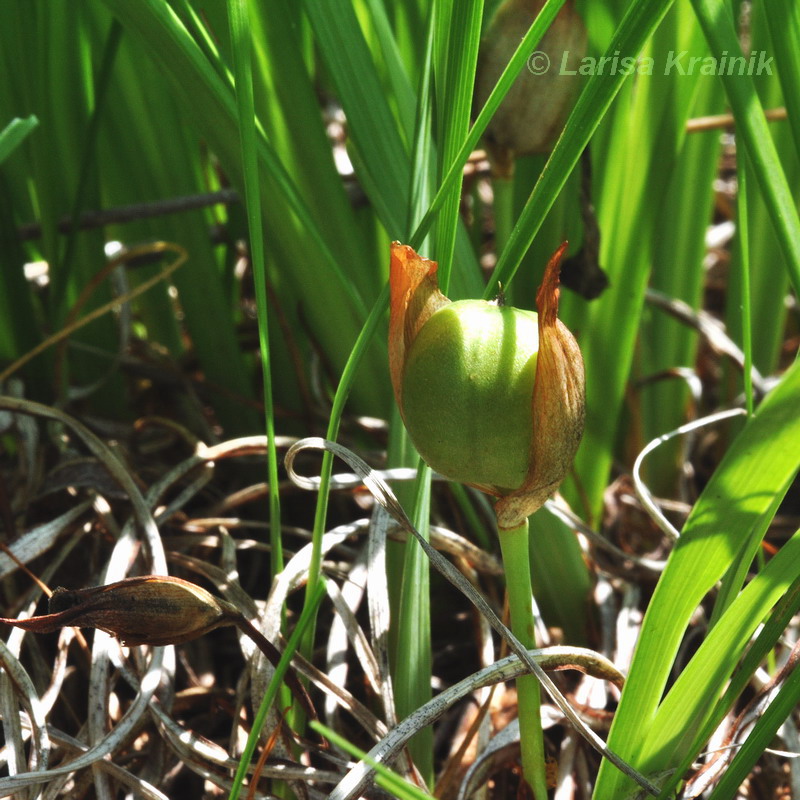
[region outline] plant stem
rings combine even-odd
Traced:
[[[513,178],[495,176],[492,182],[494,201],[495,245],[495,251],[498,259],[499,259],[509,239],[514,225],[513,204]]]
[[[512,631],[526,648],[535,647],[534,623],[529,552],[529,527],[527,518],[519,527],[500,531],[499,535],[506,576]],[[518,709],[522,765],[524,778],[531,788],[536,800],[547,800],[543,736],[540,711],[540,689],[538,681],[534,675],[529,674],[518,678],[516,682],[518,699]]]

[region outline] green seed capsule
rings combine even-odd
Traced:
[[[561,484],[571,465],[583,432],[585,399],[583,361],[575,338],[557,317],[559,262],[566,248],[565,242],[550,259],[537,294],[537,313],[475,300],[451,302],[439,291],[436,262],[420,257],[411,247],[395,242],[391,247],[389,364],[396,401],[413,444],[432,468],[448,478],[467,483],[499,498],[494,508],[499,530],[512,530],[543,505]]]
[[[403,377],[402,398],[406,426],[422,457],[437,471],[453,480],[496,489],[496,493],[503,494],[520,486],[528,473],[533,425],[531,411],[539,342],[537,313],[475,300],[465,300],[446,305],[431,316],[421,329],[409,349]]]

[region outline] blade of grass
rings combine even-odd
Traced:
[[[748,193],[747,217],[750,230],[750,260],[759,267],[751,272],[751,304],[755,335],[752,343],[754,364],[764,375],[773,372],[779,363],[787,318],[787,310],[784,299],[789,289],[789,273],[785,266],[785,257],[776,234],[769,210],[762,196],[751,181],[751,189]],[[791,186],[797,187],[800,176],[800,162],[794,151],[790,121],[771,122],[769,129],[776,148],[782,157],[782,165]],[[737,342],[742,340],[742,322],[739,310],[741,303],[738,277],[742,271],[737,262],[739,252],[734,248],[731,268],[732,279],[728,288],[726,322],[730,336]],[[758,4],[752,7],[750,29],[752,49],[757,53],[771,46],[771,37],[767,34],[768,18],[774,13]],[[783,100],[778,74],[753,75],[753,80],[764,108],[781,105]],[[746,151],[741,142],[737,141],[737,153]],[[738,388],[738,381],[729,391],[732,395]],[[795,201],[799,197],[795,188]]]
[[[35,115],[31,115],[23,119],[19,118],[12,119],[5,128],[0,132],[0,166],[4,162],[13,151],[17,149],[21,144],[39,124],[38,120]]]
[[[229,800],[238,800],[242,785],[260,737],[269,710],[273,703],[281,685],[283,678],[298,647],[300,640],[315,617],[322,599],[326,595],[325,580],[318,580],[309,603],[304,607],[297,624],[290,637],[254,719],[253,724],[240,760],[229,796]]]
[[[736,121],[737,133],[746,148],[753,174],[769,212],[786,261],[786,265],[795,291],[800,293],[800,219],[765,118],[763,110],[750,75],[728,74],[727,69],[721,77]],[[724,0],[691,0],[713,54],[721,59],[723,53],[741,53],[730,7]]]
[[[437,94],[438,123],[437,128],[440,153],[440,180],[456,156],[469,130],[483,10],[483,0],[449,0],[436,4],[435,71]],[[439,265],[439,282],[443,293],[448,294],[453,255],[458,228],[463,172],[459,171],[457,178],[449,188],[438,221],[436,235],[436,254]]]
[[[735,671],[725,692],[717,703],[713,713],[709,714],[691,747],[687,751],[672,777],[664,787],[664,792],[667,796],[681,780],[700,751],[749,684],[753,675],[758,667],[771,652],[800,607],[800,577],[797,577],[778,602]]]
[[[746,650],[755,632],[773,607],[784,597],[798,579],[798,554],[800,550],[800,535],[795,534],[764,569],[733,602],[687,665],[660,706],[653,725],[643,744],[642,765],[649,771],[667,770],[683,760],[696,757],[698,753],[691,751],[703,744],[696,735],[710,717],[720,721],[721,704],[716,700],[739,662],[738,656]],[[726,691],[727,714],[737,697]],[[773,629],[773,647],[784,631]],[[757,665],[750,661],[753,671]]]
[[[336,372],[346,360],[350,346],[365,315],[367,307],[358,285],[347,274],[348,263],[335,257],[301,193],[262,131],[258,131],[258,149],[262,178],[262,203],[271,213],[265,214],[264,221],[276,258],[293,268],[280,271],[280,279],[297,287],[319,286],[321,278],[325,279],[326,292],[303,292],[302,299],[305,319],[312,331],[315,343],[321,343]],[[103,0],[159,68],[172,92],[222,163],[226,173],[235,184],[242,185],[241,163],[238,153],[235,102],[230,82],[223,79],[168,5],[154,0],[145,0],[133,5],[115,0]],[[388,396],[385,382],[372,380],[359,385],[360,397],[370,399],[371,410],[386,406]],[[376,346],[370,353],[374,375],[385,371],[385,350]]]
[[[414,116],[414,129],[412,133],[411,173],[412,179],[408,209],[408,229],[412,229],[428,202],[432,191],[437,167],[433,140],[432,121],[434,103],[432,99],[433,83],[432,77],[433,63],[433,25],[429,24],[426,39],[427,44],[421,73],[419,90],[417,96],[417,104]]]
[[[15,224],[14,193],[6,183],[4,175],[0,174],[0,360],[6,364],[15,362],[21,355],[34,349],[39,341],[36,328],[33,322],[36,318],[36,310],[22,267],[26,260],[26,254],[21,245]],[[50,373],[43,361],[36,361],[25,369],[23,375],[28,379],[30,396],[37,397],[44,392],[51,379]]]
[[[430,572],[428,560],[417,542],[412,539],[404,548],[399,605],[397,646],[394,685],[398,718],[402,719],[431,699],[432,655],[430,589]],[[429,534],[431,487],[431,470],[418,459],[419,469],[411,502],[413,524],[427,541]],[[416,766],[429,786],[433,780],[433,731],[424,728],[408,744]]]
[[[409,198],[412,185],[409,150],[400,131],[407,126],[398,122],[387,102],[386,91],[379,79],[379,69],[373,60],[353,8],[347,0],[316,0],[304,4],[327,68],[331,74],[348,122],[348,129],[353,145],[353,158],[358,176],[380,219],[392,238],[408,241]],[[456,296],[474,296],[480,292],[481,282],[477,262],[465,231],[460,227],[456,243],[456,256],[459,266],[451,291]]]
[[[705,274],[702,265],[706,249],[705,240],[707,226],[711,222],[715,195],[713,185],[718,167],[720,140],[717,130],[685,136],[672,168],[667,168],[668,182],[662,202],[657,200],[656,221],[652,235],[652,272],[650,286],[668,296],[682,300],[695,309],[700,308]],[[695,363],[698,341],[696,332],[663,312],[645,308],[638,340],[639,353],[638,372],[644,378],[678,366],[689,366]],[[691,411],[688,388],[684,381],[672,379],[658,381],[642,387],[640,394],[642,441],[647,442],[687,421],[687,411]],[[655,451],[648,460],[645,476],[652,491],[665,496],[673,496],[682,469],[683,441],[676,439]],[[717,80],[711,76],[677,77],[682,88],[694,88],[694,99],[689,103],[692,117],[723,111]],[[690,8],[674,6],[670,13],[681,17],[676,23],[675,49],[699,56],[707,50]],[[617,232],[612,229],[603,233],[616,238]],[[659,192],[652,190],[651,197],[657,197]]]
[[[248,0],[229,0],[228,5],[233,56],[245,194],[251,253],[255,284],[264,397],[266,433],[268,441],[268,478],[270,515],[271,579],[283,569],[280,514],[280,497],[278,489],[278,464],[275,443],[275,428],[270,347],[268,335],[268,315],[265,258],[262,218],[252,73]],[[319,563],[310,570],[307,591],[307,600],[312,597],[319,577]]]
[[[733,796],[751,773],[755,764],[770,745],[783,722],[795,711],[800,697],[800,670],[795,668],[790,673],[777,695],[758,718],[757,722],[710,796],[708,800],[720,800]]]
[[[750,248],[749,229],[747,214],[747,176],[749,169],[746,157],[743,153],[737,164],[737,226],[742,286],[742,327],[743,331],[742,344],[744,355],[744,374],[745,404],[749,417],[754,413],[754,403],[752,377],[753,358],[752,353],[752,318],[750,296],[750,261],[749,252]]]
[[[80,209],[100,207],[99,172],[92,157],[98,122],[106,104],[104,64],[94,63],[105,52],[113,61],[114,37],[106,14],[98,25],[94,8],[49,7],[45,4],[26,4],[15,22],[10,22],[10,32],[23,42],[42,42],[25,59],[26,69],[15,68],[14,75],[26,75],[18,89],[42,123],[39,134],[30,138],[31,158],[31,186],[42,227],[41,254],[48,264],[50,285],[46,300],[52,328],[60,327],[83,289],[104,266],[104,238],[100,229],[76,232],[65,239],[58,231],[58,223],[65,214],[75,215]],[[110,316],[105,316],[78,332],[76,340],[107,352],[102,360],[84,351],[71,352],[60,365],[62,388],[100,385],[91,398],[94,411],[112,418],[122,415],[128,404],[120,374],[107,374],[107,359],[114,359],[119,341],[118,327]],[[107,281],[93,292],[86,309],[90,311],[113,299]]]
[[[14,223],[14,205],[13,194],[0,173],[0,358],[5,362],[13,362],[24,352],[30,351],[37,344],[33,326],[34,310],[29,291],[21,266],[25,258]],[[34,114],[24,119],[14,118],[0,134],[0,167],[40,123]],[[41,387],[44,375],[33,381]],[[33,369],[41,374],[41,367]]]
[[[609,738],[610,748],[638,767],[645,761],[649,767],[668,741],[665,729],[673,730],[673,721],[664,719],[658,705],[687,624],[698,603],[727,569],[754,528],[766,525],[800,466],[800,420],[796,413],[796,399],[800,390],[800,364],[795,364],[765,400],[730,448],[692,511],[649,605],[631,668]],[[629,784],[620,773],[605,764],[601,767],[595,791],[597,797],[623,796]],[[736,657],[725,651],[718,657],[732,660]],[[679,706],[674,712],[686,723]]]
[[[348,128],[362,166],[359,176],[383,223],[393,235],[403,236],[410,177],[408,152],[387,102],[386,93],[381,85],[370,53],[351,3],[344,0],[318,0],[303,3],[324,60],[332,76],[348,121]]]
[[[468,135],[441,181],[436,195],[424,217],[408,240],[413,249],[419,249],[439,210],[449,195],[453,182],[459,180],[459,176],[471,153],[477,146],[492,117],[527,61],[531,53],[550,25],[563,4],[565,0],[548,0],[515,51],[493,90],[479,114]]]
[[[397,621],[391,628],[389,645],[395,708],[399,716],[404,718],[431,698],[432,645],[430,611],[430,579],[428,562],[416,541],[409,539],[406,543],[388,542],[385,556],[391,618]],[[432,6],[427,20],[426,49],[420,76],[413,130],[410,135],[413,143],[411,181],[407,212],[409,224],[420,217],[432,190],[437,169],[436,149],[432,132],[434,108],[433,56],[436,24],[436,7]],[[390,465],[413,467],[418,470],[415,482],[398,486],[398,500],[409,508],[422,536],[429,537],[431,474],[411,444],[396,406],[392,410],[388,455]],[[409,742],[409,753],[427,784],[433,781],[433,737],[431,729],[423,729]]]
[[[768,27],[778,69],[778,75],[783,91],[783,96],[798,158],[800,158],[800,63],[796,55],[800,52],[800,6],[791,0],[774,0],[767,8],[758,6]]]
[[[331,741],[336,746],[359,760],[363,760],[375,769],[376,775],[376,783],[398,800],[430,800],[430,795],[405,780],[382,764],[376,762],[364,752],[334,731],[318,722],[313,722],[310,727]]]
[[[209,387],[224,387],[213,394],[213,406],[219,421],[228,435],[252,433],[262,427],[259,415],[246,403],[253,400],[253,371],[241,352],[237,334],[234,298],[226,285],[218,252],[210,240],[209,230],[215,219],[210,211],[198,210],[172,215],[167,223],[162,217],[107,227],[106,234],[127,243],[162,238],[167,224],[174,239],[183,244],[191,255],[187,269],[175,274],[174,283],[184,317],[182,326],[174,314],[175,304],[166,287],[157,289],[137,304],[137,312],[147,331],[148,337],[166,347],[175,360],[183,355],[188,340]],[[105,202],[116,205],[163,199],[177,194],[190,195],[206,189],[202,163],[203,143],[186,124],[158,68],[144,56],[133,37],[124,36],[116,62],[110,93],[115,100],[105,116],[100,136],[98,161],[105,165],[100,178]],[[137,269],[130,278],[136,284],[141,278]],[[185,403],[186,414],[194,413]]]

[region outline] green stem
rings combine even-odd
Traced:
[[[513,178],[495,176],[492,183],[494,200],[495,248],[496,255],[499,259],[509,239],[514,226],[513,203],[513,189],[514,185]]]
[[[501,530],[499,535],[506,576],[512,631],[526,648],[535,648],[534,623],[529,552],[529,528],[527,519],[515,529]],[[518,709],[523,776],[533,791],[535,800],[547,800],[543,736],[540,709],[541,704],[539,683],[535,675],[529,674],[517,678]]]

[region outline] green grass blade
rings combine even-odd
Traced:
[[[252,70],[248,0],[229,0],[228,5],[232,45],[246,206],[251,254],[255,284],[263,383],[266,433],[268,440],[268,455],[267,459],[270,515],[271,579],[283,569],[277,451],[275,444],[275,427],[268,317],[265,254],[263,231]],[[316,571],[310,572],[306,600],[313,596],[319,572],[319,562]]]
[[[682,300],[695,310],[700,308],[703,295],[705,243],[706,230],[712,217],[714,199],[713,182],[717,172],[720,152],[720,139],[717,131],[691,133],[686,136],[671,172],[663,203],[659,204],[658,223],[653,230],[651,287],[667,296]],[[639,354],[637,376],[646,377],[675,367],[694,365],[699,342],[695,331],[660,310],[645,307],[638,342]],[[658,381],[642,387],[639,393],[642,419],[642,441],[649,441],[687,421],[688,388],[684,381],[672,379]],[[683,441],[676,439],[661,446],[649,456],[644,475],[652,492],[671,497],[682,469]],[[711,76],[699,77],[690,113],[694,116],[723,112],[717,81]],[[689,52],[703,52],[702,39]],[[690,13],[685,15],[693,26],[695,22]],[[680,81],[691,81],[687,76]]]
[[[434,41],[438,44],[435,62],[436,70],[438,129],[440,148],[441,177],[457,156],[469,129],[483,10],[482,0],[439,2],[436,7],[437,34]],[[447,295],[458,227],[463,173],[459,171],[459,175],[450,188],[438,220],[436,242],[440,287]]]
[[[778,74],[783,90],[783,95],[797,155],[800,159],[800,62],[797,57],[800,52],[800,6],[792,0],[773,0],[768,7],[762,7],[761,11],[769,29],[772,47],[774,51]]]
[[[348,121],[348,128],[353,146],[352,154],[358,176],[390,238],[409,242],[409,201],[412,185],[410,145],[403,136],[408,123],[398,121],[387,101],[386,91],[379,78],[380,70],[374,61],[351,4],[345,0],[316,0],[306,3],[305,7],[327,68],[331,75]],[[465,232],[461,228],[457,237],[456,252],[459,268],[452,288],[455,296],[474,296],[480,291],[481,281],[474,252],[469,246]]]
[[[655,768],[656,753],[664,753],[667,727],[674,734],[672,718],[668,722],[658,705],[681,640],[691,616],[700,601],[730,566],[754,528],[766,525],[800,467],[800,418],[796,413],[797,399],[800,395],[800,364],[795,364],[765,400],[732,445],[692,511],[649,605],[626,686],[610,734],[609,747],[636,767]],[[615,770],[605,763],[601,768],[595,792],[596,797],[623,796],[628,782]],[[684,706],[675,701],[676,724],[687,724],[682,712]],[[729,651],[717,651],[718,658],[730,658]],[[717,625],[714,632],[725,626]]]
[[[737,655],[744,652],[757,628],[800,575],[798,560],[800,553],[800,536],[795,535],[731,604],[681,674],[659,708],[652,727],[642,746],[641,765],[647,772],[655,772],[677,763],[686,756],[704,722],[714,710],[722,690],[738,662]]]
[[[316,342],[321,344],[336,373],[346,361],[349,349],[366,314],[368,306],[358,284],[347,273],[349,262],[335,256],[318,223],[292,177],[281,163],[280,157],[263,133],[259,130],[258,149],[262,180],[262,203],[271,210],[263,219],[275,257],[292,267],[281,271],[280,278],[302,297],[304,316]],[[135,4],[104,0],[130,34],[159,67],[174,96],[180,100],[193,123],[206,139],[234,184],[242,185],[235,103],[231,85],[212,64],[168,5],[148,0]],[[362,398],[368,398],[372,409],[384,407],[389,402],[385,382],[372,380],[358,385]],[[385,370],[385,350],[375,346],[370,353],[374,375]],[[318,287],[324,278],[326,292],[308,291],[308,287]]]
[[[721,77],[736,120],[737,135],[744,144],[752,166],[752,171],[768,209],[785,258],[790,277],[796,292],[800,293],[800,219],[765,118],[751,75],[734,73],[729,75],[727,69]],[[729,4],[721,0],[691,0],[713,54],[721,59],[723,53],[740,53],[740,47]]]
[[[296,626],[292,632],[257,712],[238,766],[228,800],[236,800],[240,797],[242,784],[261,736],[261,732],[266,721],[267,714],[277,695],[283,678],[297,649],[300,641],[305,632],[314,619],[322,600],[326,593],[325,580],[319,580],[308,604],[304,607]]]
[[[664,788],[667,795],[674,789],[711,736],[748,686],[757,668],[776,646],[800,606],[800,577],[796,577],[777,603],[757,636],[732,675],[726,690],[699,730],[695,741],[686,750],[681,761],[672,762],[676,771]],[[768,604],[761,602],[759,607],[751,602],[746,606],[741,604],[730,612],[734,625],[741,627],[737,617],[741,612],[757,619],[757,614],[764,614]],[[713,645],[722,644],[720,637],[726,629],[722,627],[719,632],[712,634]],[[767,589],[762,579],[759,591],[762,599]],[[733,642],[732,646],[742,646],[741,642]],[[718,691],[720,687],[713,687],[712,694]],[[775,579],[775,573],[771,572],[770,577]],[[726,617],[723,626],[730,620]],[[754,597],[757,604],[760,597]],[[746,628],[752,630],[751,625]]]
[[[459,150],[442,180],[430,207],[410,238],[409,243],[413,248],[418,248],[433,223],[436,215],[448,196],[454,182],[460,180],[460,174],[470,154],[478,144],[492,117],[521,71],[524,67],[531,53],[563,5],[564,0],[547,0],[506,67]]]
[[[355,746],[334,731],[318,722],[313,722],[310,727],[328,739],[337,747],[354,757],[364,761],[374,768],[376,775],[376,783],[397,800],[430,800],[430,795],[418,787],[408,783],[399,775],[391,770],[383,764],[379,763],[368,757],[367,753]]]
[[[800,670],[794,669],[790,673],[781,689],[765,711],[760,715],[757,722],[710,796],[708,800],[721,800],[734,796],[736,792],[745,781],[756,763],[770,745],[783,722],[795,711],[800,697]]]
[[[0,166],[8,157],[27,137],[38,125],[38,120],[35,115],[31,115],[25,119],[17,118],[13,119],[0,133]]]
[[[751,295],[750,302],[754,322],[753,363],[765,375],[772,373],[779,364],[787,320],[787,308],[784,302],[790,283],[785,257],[774,227],[769,209],[756,185],[750,180],[751,189],[747,194],[747,216],[750,229],[750,260],[759,267],[751,271]],[[776,121],[769,124],[769,131],[782,160],[782,166],[790,185],[794,188],[795,200],[800,199],[796,188],[800,185],[800,162],[794,146],[790,121]],[[726,310],[726,322],[730,336],[739,343],[743,337],[742,320],[738,310],[741,304],[740,287],[736,279],[742,270],[738,262],[738,251],[734,248]],[[768,33],[769,20],[774,12],[757,3],[752,9],[750,28],[752,48],[756,53],[772,47],[772,38]],[[753,80],[764,108],[779,106],[783,101],[779,76],[774,69],[772,74],[754,75]]]
[[[167,287],[157,288],[137,302],[137,312],[151,339],[166,347],[174,360],[184,355],[188,340],[213,395],[213,407],[226,432],[232,435],[251,433],[262,428],[261,418],[248,403],[254,399],[252,387],[253,370],[241,352],[236,329],[235,301],[223,273],[222,256],[209,238],[209,227],[219,218],[209,210],[193,210],[170,216],[168,226],[163,218],[143,219],[106,227],[105,235],[126,242],[158,240],[169,237],[185,246],[191,257],[187,266],[174,274],[173,280],[184,316],[183,326],[177,321]],[[203,143],[184,119],[158,66],[150,61],[133,36],[123,36],[109,92],[115,100],[102,122],[97,160],[104,165],[101,175],[104,202],[110,206],[157,201],[173,196],[198,194],[209,189],[203,170]],[[131,276],[132,283],[139,279],[138,271]]]
[[[410,182],[408,150],[389,106],[368,47],[351,3],[346,0],[315,0],[304,5],[323,57],[333,79],[348,121],[349,130],[358,153],[359,176],[384,225],[394,238],[408,238],[404,228]]]
[[[429,561],[419,544],[415,540],[405,543],[398,620],[397,651],[394,682],[398,718],[403,718],[431,699],[432,654]],[[426,540],[429,534],[431,488],[431,471],[419,460],[419,470],[411,503],[413,509],[412,522]],[[409,749],[417,767],[428,784],[433,781],[433,731],[427,728],[418,733],[409,743]]]

